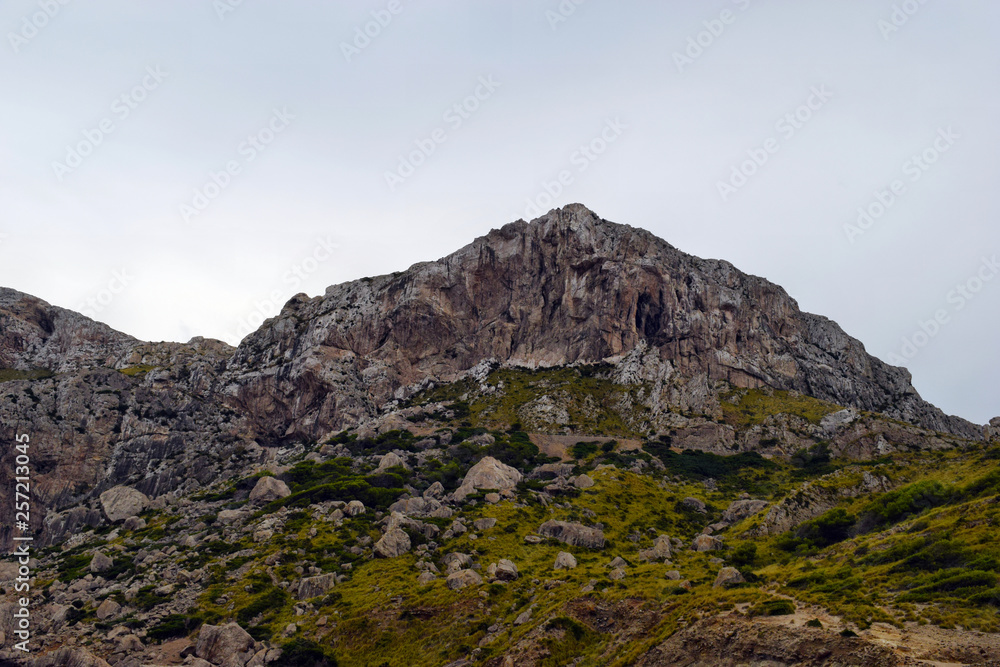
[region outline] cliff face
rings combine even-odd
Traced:
[[[699,259],[683,253],[646,231],[604,221],[581,205],[571,205],[531,222],[509,223],[439,261],[418,264],[404,272],[331,286],[321,298],[296,297],[235,349],[217,341],[195,339],[186,344],[141,342],[85,317],[9,289],[0,289],[0,369],[0,436],[6,441],[25,431],[32,437],[38,507],[32,518],[39,529],[45,512],[78,505],[116,484],[127,483],[154,497],[173,490],[185,491],[239,468],[242,454],[253,448],[318,440],[333,431],[368,423],[428,381],[452,381],[485,360],[508,365],[546,366],[607,360],[619,364],[619,375],[635,374],[687,383],[687,392],[711,393],[711,380],[724,380],[737,386],[791,389],[842,405],[878,412],[931,429],[979,439],[981,428],[943,413],[919,398],[906,371],[876,360],[832,321],[802,312],[782,288],[739,271],[726,262]],[[53,542],[93,518],[83,511],[49,516],[45,538]],[[672,395],[666,393],[652,405],[668,408]],[[7,482],[12,466],[2,466],[0,482]],[[631,368],[638,355],[643,367]]]
[[[681,252],[646,231],[604,221],[581,205],[570,205],[529,223],[520,221],[503,226],[440,261],[417,264],[405,272],[330,287],[322,298],[295,297],[280,314],[244,340],[228,365],[229,395],[260,431],[274,439],[316,437],[373,416],[388,401],[408,395],[407,387],[429,378],[449,381],[486,358],[513,365],[546,366],[622,357],[643,342],[656,350],[669,372],[726,381],[738,386],[792,389],[839,404],[882,413],[929,428],[974,438],[981,437],[981,428],[945,414],[920,399],[905,369],[892,367],[867,354],[863,346],[828,319],[802,312],[783,289],[761,278],[742,273],[725,261],[703,260]]]

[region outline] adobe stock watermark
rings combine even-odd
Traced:
[[[355,57],[359,55],[372,44],[373,40],[380,36],[383,32],[404,9],[401,0],[390,0],[384,9],[374,10],[370,12],[372,19],[360,26],[355,27],[352,42],[341,41],[339,46],[348,64]]]
[[[954,314],[964,310],[1000,272],[1000,262],[996,253],[989,257],[982,257],[979,267],[968,279],[956,285],[946,295],[946,307],[937,308],[930,318],[918,321],[916,330],[910,335],[902,338],[900,348],[889,355],[887,362],[895,366],[903,366],[910,361],[936,337],[946,325],[952,321]]]
[[[493,96],[496,91],[502,84],[490,76],[479,76],[477,85],[471,94],[448,107],[442,114],[442,120],[447,127],[437,127],[426,136],[414,140],[415,148],[404,154],[399,155],[396,169],[384,171],[384,180],[392,193],[410,177],[435,153],[439,145],[447,141],[450,132],[455,132],[479,110],[482,104]]]
[[[545,11],[545,17],[549,24],[552,31],[557,30],[560,25],[568,21],[576,12],[579,6],[583,4],[587,0],[561,0],[555,10],[550,9]]]
[[[8,32],[8,39],[15,54],[19,54],[22,47],[26,45],[40,33],[61,11],[64,6],[68,5],[71,0],[38,0],[39,11],[35,12],[29,16],[22,17],[20,27],[17,32]]]
[[[912,17],[916,15],[929,0],[904,0],[903,2],[892,5],[892,11],[887,19],[883,18],[878,20],[877,26],[884,40],[888,41],[891,35],[897,32],[909,22]]]
[[[97,123],[96,127],[84,129],[81,133],[83,138],[75,144],[68,144],[63,162],[53,161],[51,166],[56,177],[61,182],[83,164],[84,160],[94,153],[97,148],[104,143],[105,139],[119,127],[117,123],[123,122],[161,85],[168,75],[157,66],[148,66],[142,80],[128,91],[116,97],[110,104],[111,116],[107,116]]]
[[[559,170],[552,181],[543,180],[540,185],[542,191],[535,196],[527,199],[524,214],[525,219],[531,219],[539,216],[550,208],[556,200],[575,180],[574,167],[576,174],[582,174],[607,151],[609,147],[617,141],[628,126],[617,117],[613,119],[607,119],[601,131],[589,141],[578,146],[570,156],[568,167]]]
[[[672,57],[679,73],[683,73],[686,69],[692,65],[724,34],[727,28],[737,22],[738,14],[731,9],[722,9],[717,18],[703,20],[702,25],[704,29],[689,37],[683,50],[673,52]],[[741,12],[749,8],[752,0],[731,0]]]
[[[191,200],[179,205],[179,213],[185,223],[198,216],[231,185],[234,177],[242,173],[244,167],[255,161],[260,154],[264,152],[277,137],[288,128],[295,116],[284,107],[280,109],[275,108],[271,117],[259,130],[249,135],[235,148],[240,159],[229,159],[219,171],[209,170],[209,177],[202,186],[195,188]]]
[[[318,238],[311,251],[300,260],[294,263],[282,274],[281,281],[292,289],[294,295],[308,277],[319,269],[320,265],[329,260],[340,246],[329,235]],[[255,301],[253,310],[240,320],[236,328],[227,333],[227,341],[238,341],[258,328],[265,320],[278,314],[287,297],[283,299],[281,290],[276,288],[269,291],[265,297]]]
[[[731,167],[729,179],[717,181],[716,186],[723,203],[747,184],[752,177],[781,149],[782,143],[791,140],[834,95],[823,85],[812,87],[804,103],[791,112],[787,113],[775,122],[774,127],[780,136],[767,138],[761,145],[747,150],[747,159]]]
[[[75,307],[76,311],[92,319],[96,319],[100,313],[107,309],[113,302],[117,295],[125,291],[134,278],[129,274],[127,269],[123,268],[112,272],[112,276],[104,286],[88,296]]]
[[[902,178],[895,178],[883,189],[874,191],[872,200],[867,205],[857,208],[858,216],[854,224],[844,224],[843,228],[848,241],[853,245],[859,237],[863,235],[885,216],[907,191],[906,181]],[[950,150],[961,136],[953,131],[952,126],[940,128],[933,142],[924,150],[909,157],[901,166],[902,176],[911,183],[917,183],[929,169],[940,159],[942,155]]]

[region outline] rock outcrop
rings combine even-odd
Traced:
[[[140,514],[149,504],[149,498],[141,492],[127,486],[117,486],[101,494],[100,501],[105,514],[110,521],[115,522]]]
[[[455,500],[461,500],[481,489],[488,489],[496,491],[511,491],[521,481],[522,475],[517,469],[507,465],[490,456],[486,456],[474,465],[466,475],[460,487],[454,493]]]
[[[200,630],[195,652],[198,657],[220,667],[244,667],[251,656],[255,643],[252,637],[241,627],[235,623],[231,623],[221,626],[203,625]]]
[[[604,548],[605,538],[602,529],[584,526],[578,523],[551,520],[542,524],[538,530],[538,534],[572,546],[592,548]]]
[[[274,477],[269,476],[265,476],[260,478],[251,491],[249,498],[251,502],[266,503],[289,496],[292,493],[286,483]]]

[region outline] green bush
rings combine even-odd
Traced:
[[[958,494],[954,488],[935,481],[921,481],[887,493],[868,503],[862,511],[863,527],[868,531],[882,526],[894,524],[910,516],[918,514],[926,510],[944,505],[956,498]]]
[[[276,667],[337,667],[337,659],[326,652],[322,646],[311,640],[297,638],[283,645],[281,655],[276,662],[272,663]]]
[[[238,622],[242,625],[246,625],[257,616],[280,611],[289,601],[289,596],[284,590],[272,586],[263,593],[257,596],[247,605],[238,610],[236,616]]]
[[[579,441],[570,448],[570,453],[575,459],[580,460],[584,459],[594,454],[598,451],[599,447],[598,443],[593,441]]]
[[[792,601],[785,599],[774,599],[764,601],[750,608],[749,613],[750,616],[778,616],[794,614],[796,610],[796,606]]]
[[[197,616],[187,616],[179,614],[171,614],[166,617],[158,624],[152,627],[147,631],[147,635],[151,638],[159,641],[176,637],[185,636],[202,625],[202,619]]]

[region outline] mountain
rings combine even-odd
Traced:
[[[994,444],[1000,421],[984,427],[945,414],[919,397],[906,370],[882,363],[828,319],[803,312],[782,288],[721,261],[690,257],[646,231],[606,221],[577,203],[532,220],[509,223],[448,256],[398,273],[330,286],[321,297],[296,296],[237,347],[201,337],[185,343],[147,343],[13,289],[0,289],[0,438],[30,435],[32,533],[38,598],[36,638],[46,653],[31,664],[180,664],[182,648],[215,665],[362,664],[377,654],[385,664],[609,664],[718,664],[733,633],[760,637],[739,646],[748,661],[764,646],[773,665],[836,654],[839,664],[904,664],[904,654],[870,643],[923,621],[928,656],[967,658],[979,642],[1000,660],[1000,648],[953,626],[996,631],[996,558],[980,537],[994,520],[985,501],[999,484]],[[848,566],[870,572],[877,590],[852,602]],[[966,517],[933,558],[910,562],[939,539],[948,513]],[[0,540],[10,549],[19,534],[12,506],[3,506]],[[14,489],[16,449],[0,453],[0,481]],[[0,604],[0,637],[13,638],[17,629]],[[968,581],[950,582],[948,568],[979,572]],[[878,531],[916,530],[920,538],[888,538]],[[904,577],[903,561],[932,573]],[[883,561],[864,554],[887,550],[899,558]],[[86,643],[93,630],[107,632],[108,639]],[[811,562],[827,583],[807,578]],[[390,650],[402,640],[418,652]],[[25,657],[0,650],[0,660]]]

